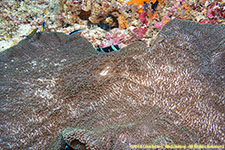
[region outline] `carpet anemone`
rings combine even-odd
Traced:
[[[186,145],[191,144],[225,144],[224,137],[224,71],[225,50],[224,39],[225,27],[221,25],[201,25],[190,21],[172,20],[163,27],[152,47],[147,47],[143,42],[136,42],[119,51],[105,54],[96,51],[89,42],[78,35],[67,36],[61,33],[39,33],[30,39],[23,40],[16,46],[5,51],[0,54],[0,66],[2,70],[0,74],[1,90],[0,94],[1,104],[1,112],[0,116],[1,124],[1,139],[0,144],[3,149],[47,149],[62,149],[67,145],[74,149],[128,149],[131,144],[165,145],[170,144]]]

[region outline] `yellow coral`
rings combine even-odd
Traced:
[[[116,1],[122,4],[124,3],[124,0],[118,0]]]
[[[189,13],[189,8],[188,4],[184,4],[184,7],[187,13],[188,15]]]
[[[128,22],[124,17],[124,15],[120,15],[117,19],[118,19],[119,28],[125,29],[128,28]]]

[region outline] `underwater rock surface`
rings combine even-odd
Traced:
[[[1,124],[0,147],[4,149],[64,149],[66,144],[75,149],[128,149],[130,144],[143,144],[154,145],[177,144],[183,145],[194,144],[225,144],[224,114],[225,110],[224,100],[225,50],[225,26],[207,24],[203,25],[188,21],[178,20],[172,20],[164,26],[153,46],[149,48],[143,42],[136,42],[117,52],[106,54],[95,51],[90,43],[78,35],[69,36],[61,33],[38,33],[33,38],[23,40],[16,46],[0,53],[0,65],[1,69],[0,76],[0,97],[1,109],[0,118]]]

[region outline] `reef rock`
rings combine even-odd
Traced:
[[[0,93],[1,111],[0,116],[1,124],[0,147],[4,149],[64,149],[66,144],[73,149],[129,149],[129,145],[136,144],[156,145],[177,144],[183,145],[194,144],[225,144],[224,114],[225,110],[224,100],[225,50],[225,26],[208,24],[203,25],[188,21],[172,20],[164,26],[152,47],[147,47],[143,42],[136,42],[117,52],[105,54],[95,51],[90,43],[78,35],[70,36],[59,33],[39,33],[32,38],[24,40],[16,46],[5,51],[0,54],[0,63],[1,71],[0,75],[1,89]]]

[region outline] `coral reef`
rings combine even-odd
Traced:
[[[104,21],[108,15],[111,15],[115,17],[119,17],[122,13],[120,8],[121,6],[120,2],[114,1],[111,4],[110,1],[98,1],[86,0],[80,1],[82,0],[77,0],[76,2],[69,0],[60,0],[61,12],[64,13],[69,14],[71,15],[73,19],[73,23],[77,22],[80,23],[81,23],[82,20],[87,20],[93,23],[97,24]]]
[[[119,29],[120,28],[124,29],[128,28],[128,19],[127,21],[122,13],[118,18]]]
[[[50,32],[37,33],[32,38],[23,40],[17,45],[0,53],[0,81],[1,85],[0,96],[1,107],[0,120],[1,124],[0,147],[4,149],[65,149],[66,145],[73,148],[108,149],[115,149],[119,150],[128,149],[130,144],[169,145],[179,144],[183,145],[194,144],[225,145],[224,134],[224,110],[224,77],[225,73],[224,66],[225,47],[224,42],[225,25],[199,24],[190,21],[178,20],[171,20],[164,26],[151,47],[147,47],[143,42],[135,42],[119,51],[106,54],[98,53],[87,40],[76,34],[70,36],[62,33]],[[114,34],[106,36],[111,39]]]

